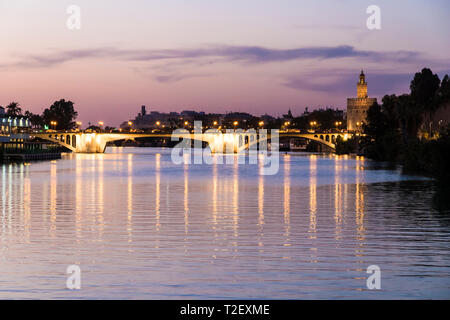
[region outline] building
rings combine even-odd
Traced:
[[[450,101],[441,105],[434,111],[430,113],[426,113],[423,117],[422,122],[419,128],[419,137],[422,138],[429,139],[438,138],[441,131],[450,125]]]
[[[347,98],[347,130],[351,132],[362,132],[362,126],[366,121],[366,117],[369,107],[377,101],[376,98],[369,98],[367,94],[367,83],[363,71],[361,71],[357,85],[357,98]]]
[[[0,133],[3,134],[12,134],[17,133],[26,132],[31,128],[31,124],[28,118],[24,116],[9,116],[5,114],[0,114]]]

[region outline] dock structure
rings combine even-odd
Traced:
[[[54,143],[29,141],[28,139],[12,139],[9,141],[4,141],[0,142],[0,161],[7,162],[23,162],[45,160],[52,160],[61,158],[61,152],[66,149]]]
[[[50,160],[61,159],[61,153],[20,153],[10,154],[6,153],[8,154],[3,154],[3,161],[8,162],[24,162],[33,161],[46,160]]]

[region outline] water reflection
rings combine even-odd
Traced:
[[[23,165],[2,165],[0,172],[1,203],[0,232],[0,298],[35,297],[70,297],[68,292],[61,291],[61,274],[69,264],[78,263],[86,270],[84,281],[90,287],[81,294],[93,298],[104,297],[117,298],[128,294],[134,298],[308,298],[365,298],[366,268],[371,260],[392,271],[387,279],[383,297],[407,297],[412,291],[427,297],[446,297],[449,285],[448,216],[434,214],[426,199],[431,203],[432,194],[425,181],[415,181],[415,187],[411,189],[407,181],[401,184],[380,181],[380,177],[400,178],[395,172],[367,170],[368,160],[358,157],[288,154],[280,157],[280,174],[273,176],[262,175],[263,157],[259,157],[258,167],[245,164],[218,164],[215,158],[211,166],[173,165],[167,151],[134,150],[131,154],[119,149],[114,154],[94,155],[71,155],[61,160]],[[414,220],[405,212],[414,206]],[[409,256],[406,270],[404,256]],[[38,280],[29,285],[30,277]]]
[[[76,240],[79,245],[82,240],[82,227],[83,209],[82,204],[83,206],[83,188],[84,184],[83,179],[83,162],[82,158],[77,156],[75,159],[75,217],[75,228]]]
[[[311,155],[309,161],[309,166],[310,164],[309,171],[309,227],[310,239],[316,239],[317,216],[316,218],[317,212],[317,159],[316,155]]]
[[[56,209],[57,205],[57,165],[56,161],[53,161],[51,166],[50,175],[50,225],[49,232],[51,237],[55,239],[56,223],[56,217],[57,213]]]
[[[258,236],[258,242],[257,244],[259,248],[258,252],[263,254],[264,250],[264,230],[265,218],[264,214],[265,182],[263,171],[264,173],[264,156],[259,154],[257,163],[258,165],[258,185],[257,183],[258,193],[257,203],[258,209],[258,218],[257,222]]]
[[[309,158],[309,227],[308,231],[311,242],[310,253],[310,263],[317,263],[317,247],[316,243],[317,235],[316,236],[317,228],[317,156],[312,154]]]
[[[97,172],[96,178],[97,176],[97,186],[93,186],[96,191],[97,200],[96,198],[97,207],[96,211],[97,211],[98,235],[98,240],[101,241],[103,240],[104,228],[105,228],[104,213],[104,157],[103,153],[96,156]]]
[[[161,227],[161,221],[160,223],[161,215],[161,153],[160,155],[159,153],[155,155],[155,218],[156,224],[155,222],[156,231],[159,232]],[[185,205],[185,211],[186,209],[186,203]]]
[[[355,201],[355,218],[357,229],[357,234],[358,246],[356,249],[356,257],[364,257],[365,235],[365,231],[364,220],[365,216],[364,205],[364,184],[362,183],[364,175],[364,168],[363,166],[364,162],[364,158],[358,156],[356,159],[356,179],[355,183],[356,187]],[[364,263],[364,260],[359,260],[360,263]]]
[[[186,162],[186,164],[184,164],[184,220],[185,236],[186,234],[185,240],[187,240],[187,237],[189,229],[189,172],[189,166]]]
[[[24,181],[23,186],[23,205],[24,223],[23,221],[24,227],[24,231],[25,241],[30,244],[30,239],[31,217],[31,184],[30,179],[28,175],[28,166],[22,166],[21,169],[21,177]],[[25,179],[23,173],[25,167],[26,169]]]
[[[342,160],[340,156],[336,156],[334,160],[335,165],[334,166],[334,186],[335,190],[334,197],[334,206],[335,212],[334,216],[335,222],[335,239],[340,240],[342,236],[343,212],[342,203],[343,199],[342,192],[343,185],[341,181],[342,164]]]
[[[237,240],[239,233],[238,235],[239,221],[239,163],[237,157],[239,156],[235,156],[233,167],[233,181],[232,192],[233,196],[232,200],[233,208],[233,228],[235,241],[233,241],[233,245],[236,251],[238,243]]]
[[[284,158],[284,213],[283,211],[285,229],[284,234],[285,238],[284,245],[286,247],[290,246],[290,238],[289,240],[290,234],[290,191],[291,193],[290,187],[291,189],[290,182],[290,155],[285,155]],[[283,257],[286,258],[290,258],[288,257]]]

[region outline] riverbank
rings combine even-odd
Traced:
[[[2,157],[2,161],[5,162],[22,162],[35,161],[50,160],[61,159],[61,153],[15,153],[11,154],[3,154]]]

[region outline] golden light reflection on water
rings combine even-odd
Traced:
[[[30,179],[28,175],[28,166],[23,166],[22,169],[21,175],[24,180],[23,188],[24,192],[23,200],[24,224],[25,241],[30,244],[30,239],[31,217],[31,184]],[[26,169],[26,174],[24,179],[23,175],[23,167],[27,168]]]
[[[13,214],[12,207],[13,195],[15,194],[15,190],[13,188],[13,166],[11,163],[8,168],[8,190],[7,194],[8,198],[7,204],[8,202],[8,227],[9,231],[11,230],[12,226],[11,227],[12,217],[12,212]]]
[[[1,199],[2,205],[2,214],[1,218],[2,224],[2,235],[4,235],[6,230],[6,205],[6,189],[7,191],[6,182],[6,165],[3,165],[2,168],[2,201]]]
[[[75,159],[75,217],[75,226],[76,240],[79,244],[82,239],[82,229],[83,207],[82,209],[83,201],[83,161],[81,157],[77,156]]]
[[[212,228],[214,232],[214,240],[217,241],[218,235],[218,202],[217,204],[218,198],[218,173],[217,158],[213,158],[212,169],[212,180],[213,178],[212,185]],[[214,253],[213,257],[216,258],[216,256]]]
[[[284,245],[285,247],[290,246],[290,195],[291,191],[290,180],[290,155],[285,155],[284,158],[284,202],[283,200],[284,208],[283,214],[284,216],[284,234],[285,238]],[[285,257],[288,258],[290,257]]]
[[[235,156],[233,167],[233,181],[232,192],[233,196],[232,200],[233,216],[233,226],[235,242],[234,240],[233,245],[234,246],[236,251],[237,251],[237,246],[238,244],[236,240],[238,238],[239,234],[238,227],[239,229],[239,164],[237,158],[239,156]]]
[[[161,220],[161,153],[160,155],[159,153],[155,155],[155,211],[156,231],[158,232],[160,231],[161,225],[160,218]]]
[[[317,246],[315,242],[317,238],[317,156],[312,154],[309,158],[309,227],[308,231],[309,235],[309,239],[312,241],[310,251],[310,263],[317,263]]]
[[[365,158],[357,156],[356,159],[356,163],[355,200],[355,220],[357,228],[357,234],[356,238],[358,242],[358,246],[356,249],[356,257],[364,257],[365,235],[365,227],[364,222],[365,216],[364,189],[363,178],[364,170],[363,166]],[[364,263],[364,261],[360,259],[359,263]]]
[[[56,237],[55,236],[56,226],[57,211],[56,213],[57,197],[57,163],[53,162],[51,166],[50,173],[50,224],[49,233],[52,238]]]
[[[339,156],[335,156],[334,163],[335,163],[334,170],[334,189],[335,187],[334,201],[335,215],[334,213],[335,227],[335,239],[340,240],[342,236],[342,225],[343,221],[342,202],[342,186],[341,179],[342,165],[342,161]]]
[[[186,162],[184,165],[184,221],[185,237],[186,242],[189,230],[189,166]]]
[[[96,166],[97,170],[97,181],[96,195],[97,199],[96,201],[97,205],[97,209],[98,237],[99,241],[102,241],[103,239],[105,225],[104,212],[104,154],[96,155],[96,162],[98,165]]]
[[[315,239],[316,237],[317,220],[316,214],[317,216],[317,155],[311,155],[309,159],[309,165],[310,163],[309,172],[309,227],[310,239]]]
[[[258,184],[258,223],[257,223],[259,230],[259,237],[258,246],[261,247],[260,252],[263,252],[262,248],[264,245],[263,239],[264,235],[264,223],[265,225],[264,218],[264,175],[260,174],[259,173]]]
[[[264,171],[264,157],[261,153],[258,156],[258,172],[259,176],[258,181],[258,223],[257,223],[259,230],[259,237],[258,246],[261,247],[260,252],[264,251],[262,248],[264,245],[264,226],[265,222],[264,207],[265,181],[264,176],[265,178]]]
[[[130,245],[133,241],[133,154],[128,154],[126,162],[127,164],[127,171],[128,175],[127,180],[127,228],[128,242]]]

